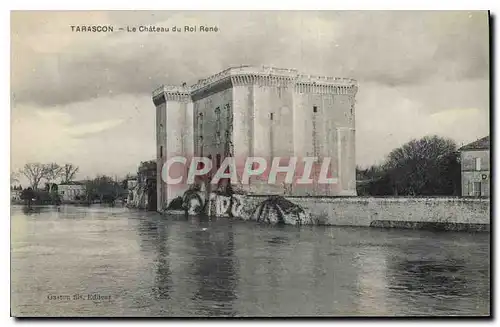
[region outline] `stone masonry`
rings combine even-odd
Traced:
[[[279,157],[304,157],[331,158],[329,169],[332,177],[339,179],[336,184],[287,185],[280,182],[273,185],[258,179],[251,179],[250,184],[243,187],[245,192],[251,194],[276,194],[288,196],[356,196],[355,173],[355,97],[358,89],[357,82],[353,79],[305,75],[293,69],[284,69],[269,67],[241,66],[229,68],[219,73],[202,80],[191,86],[162,86],[153,91],[153,101],[156,107],[157,165],[157,182],[158,210],[164,209],[172,199],[183,194],[190,186],[168,185],[161,180],[161,170],[167,159],[176,156],[202,156],[212,158],[214,167],[218,167],[226,156],[234,157],[239,166],[248,157],[265,157],[270,167],[272,158]],[[314,168],[312,173],[317,174],[319,169]]]

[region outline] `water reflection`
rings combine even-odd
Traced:
[[[151,265],[154,282],[151,289],[152,295],[156,300],[171,300],[173,290],[172,271],[170,264],[170,231],[165,220],[161,216],[154,214],[142,215],[138,221],[137,229],[139,236],[140,247],[145,256],[153,254]]]
[[[450,262],[441,262],[433,260],[418,260],[406,261],[399,262],[397,269],[407,275],[411,275],[411,278],[397,279],[395,284],[389,288],[392,289],[403,288],[411,292],[416,291],[427,294],[432,295],[440,294],[445,295],[460,295],[466,287],[467,280],[461,277],[464,267],[464,260]]]
[[[472,234],[454,234],[450,233],[432,242],[425,242],[421,240],[416,240],[400,246],[404,255],[393,255],[388,266],[388,271],[391,281],[387,288],[392,295],[407,305],[406,314],[431,314],[435,315],[450,314],[459,314],[463,315],[472,314],[478,311],[488,312],[489,282],[488,270],[489,263],[484,261],[484,249],[468,247],[465,252],[460,243],[455,243],[454,237],[459,237],[466,243],[476,236]],[[483,254],[475,257],[475,252]]]
[[[44,206],[34,215],[24,213],[21,206],[12,210],[11,225],[12,312],[17,315],[114,316],[280,316],[447,315],[488,314],[489,307],[489,236],[485,234],[446,233],[338,227],[330,228],[320,226],[297,228],[293,226],[272,227],[246,222],[174,217],[117,208],[82,207],[65,207],[60,211]],[[47,293],[72,294],[76,292],[100,292],[113,298],[111,302],[97,304],[92,302],[46,302]]]
[[[193,295],[192,300],[198,303],[207,303],[209,304],[197,308],[198,314],[212,316],[231,316],[235,315],[233,308],[233,302],[236,298],[235,289],[237,281],[237,271],[235,263],[234,250],[234,236],[232,224],[227,224],[211,228],[201,224],[200,229],[192,232],[189,238],[193,243],[196,252],[193,258],[193,275],[197,282],[197,290]]]
[[[271,245],[286,244],[288,242],[288,238],[287,237],[279,236],[275,236],[266,242]]]
[[[171,298],[170,293],[172,285],[172,279],[171,277],[172,273],[170,267],[169,255],[170,255],[168,244],[168,232],[164,223],[160,223],[158,227],[157,258],[155,262],[156,268],[156,272],[153,290],[153,294],[159,299],[165,300],[169,300]]]
[[[358,270],[356,274],[358,280],[357,285],[357,292],[359,296],[357,300],[358,308],[358,312],[363,315],[369,315],[382,316],[390,314],[391,310],[390,306],[387,302],[388,297],[387,290],[389,282],[387,278],[387,250],[380,246],[366,248],[365,250],[355,257],[356,266]],[[392,309],[397,309],[397,306]]]
[[[155,253],[159,252],[160,242],[159,237],[161,226],[159,226],[162,222],[158,219],[153,219],[157,217],[152,217],[148,219],[144,219],[142,214],[137,218],[137,232],[139,236],[139,244],[142,251],[149,252],[154,251]],[[165,226],[162,227],[165,228]]]
[[[41,209],[40,207],[23,206],[22,208],[22,212],[26,215],[28,215],[36,213],[40,213]]]

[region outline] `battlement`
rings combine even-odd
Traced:
[[[348,78],[331,77],[327,76],[314,75],[310,75],[300,74],[297,78],[297,83],[308,83],[325,84],[342,86],[346,86],[357,87],[358,84],[356,80]]]
[[[163,85],[153,91],[153,98],[163,95],[191,96],[195,93],[220,84],[229,82],[233,85],[255,84],[272,86],[288,84],[295,85],[297,90],[313,92],[319,90],[322,92],[331,92],[341,94],[355,94],[358,87],[357,81],[353,79],[325,76],[301,74],[295,69],[279,68],[268,66],[260,66],[242,65],[228,68],[216,74],[210,76],[204,79],[200,79],[196,84],[189,86],[177,86],[171,85],[167,86]]]
[[[191,87],[187,86],[164,85],[163,85],[161,85],[153,91],[153,97],[155,97],[163,94],[164,93],[170,93],[185,94],[189,95],[191,92]]]

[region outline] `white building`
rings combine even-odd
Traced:
[[[490,155],[490,137],[486,136],[462,147],[459,150],[461,154],[461,168],[462,190],[462,196],[467,197],[490,197]]]
[[[83,183],[74,181],[75,182],[62,183],[58,185],[58,193],[62,202],[69,201],[76,201],[81,199],[85,196],[86,192],[85,186]]]

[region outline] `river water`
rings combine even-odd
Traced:
[[[488,315],[490,311],[490,250],[488,233],[441,232],[317,226],[304,227],[259,225],[253,222],[231,221],[227,219],[210,220],[203,218],[166,217],[158,214],[119,208],[65,206],[58,209],[54,207],[39,207],[29,213],[14,205],[11,217],[11,313],[15,316],[159,316],[190,317],[203,316],[370,316],[435,315]]]

